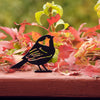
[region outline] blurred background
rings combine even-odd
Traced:
[[[0,0],[0,26],[13,27],[17,27],[14,24],[14,22],[19,23],[23,22],[24,20],[28,20],[26,21],[31,23],[33,22],[36,22],[35,17],[35,12],[43,10],[42,8],[45,3],[48,2],[52,2],[52,0],[4,0]],[[94,11],[94,7],[97,1],[98,0],[53,0],[55,3],[56,4],[61,5],[64,11],[63,14],[62,19],[66,22],[67,22],[71,25],[77,29],[80,25],[81,24],[85,22],[88,24],[84,26],[92,27],[98,24],[98,18],[96,12]],[[36,27],[27,26],[25,32],[35,31],[44,34],[45,31],[43,29]],[[48,27],[46,19],[46,16],[42,16],[41,21],[45,27]]]

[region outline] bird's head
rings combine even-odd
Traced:
[[[49,46],[50,44],[51,39],[53,42],[53,38],[54,36],[49,35],[45,35],[41,37],[37,40],[38,43],[44,45]]]

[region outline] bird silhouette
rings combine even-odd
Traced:
[[[52,70],[48,70],[44,65],[45,64],[52,58],[55,52],[55,50],[53,42],[53,36],[49,35],[45,35],[41,37],[40,37],[36,42],[34,45],[26,54],[22,59],[22,61],[21,61],[10,68],[11,69],[18,69],[27,62],[31,63],[32,64],[38,65],[39,69],[39,70],[34,71],[37,72],[52,72]],[[49,40],[48,44],[50,44],[48,46],[44,44],[42,44],[44,40],[45,40],[48,39]],[[42,69],[40,65],[42,65],[43,66],[45,70]]]

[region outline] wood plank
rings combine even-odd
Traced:
[[[88,76],[82,76],[84,75],[78,76],[65,76],[55,72],[51,73],[35,73],[31,71],[27,72],[23,72],[7,73],[9,74],[0,72],[0,96],[29,96],[52,97],[100,97],[100,79],[95,79]]]

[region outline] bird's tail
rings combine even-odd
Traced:
[[[16,64],[11,67],[10,69],[17,68],[17,69],[21,68],[21,66],[25,64],[27,61],[28,60],[24,59],[23,60]]]

